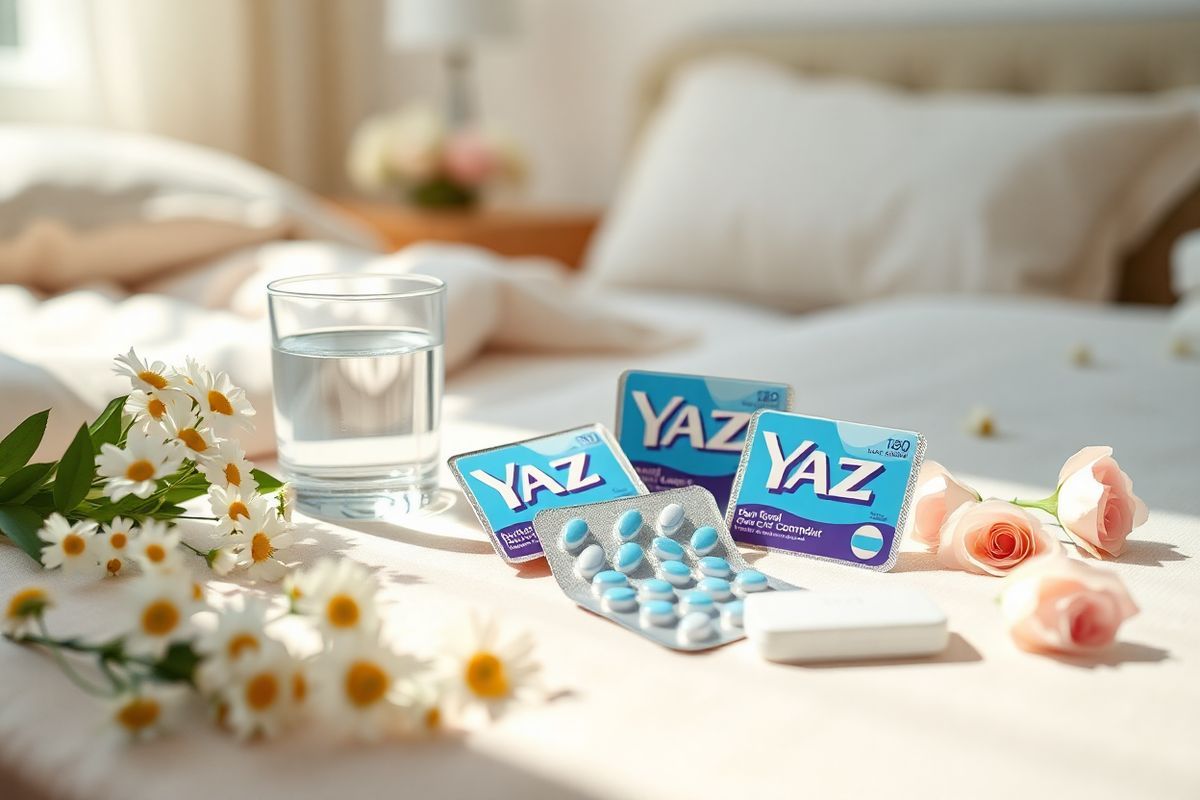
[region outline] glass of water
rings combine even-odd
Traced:
[[[279,462],[296,489],[298,505],[312,515],[333,518],[377,519],[414,512],[430,502],[436,490],[439,461],[439,426],[444,374],[443,358],[445,283],[435,278],[417,275],[331,274],[283,278],[268,284],[273,351],[274,404]]]

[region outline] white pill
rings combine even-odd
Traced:
[[[662,600],[652,600],[641,605],[640,622],[643,627],[666,627],[672,625],[677,619],[674,605],[670,602]]]
[[[671,503],[662,509],[659,514],[657,520],[657,528],[660,534],[664,536],[673,536],[681,527],[685,517],[685,512],[682,506],[677,503]]]
[[[698,643],[711,639],[715,632],[714,620],[710,614],[702,611],[698,611],[684,615],[680,621],[678,629],[678,636],[684,643]]]
[[[636,611],[638,606],[636,591],[630,587],[615,587],[605,591],[601,601],[604,609],[610,612],[619,612],[624,613]]]
[[[589,581],[605,566],[605,554],[602,548],[596,544],[591,544],[583,549],[576,560],[575,571],[578,576]]]
[[[742,600],[736,600],[722,604],[720,615],[722,624],[728,628],[740,628],[743,626],[744,612],[744,604]]]

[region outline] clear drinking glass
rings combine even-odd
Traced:
[[[296,488],[298,505],[309,513],[323,517],[373,519],[412,512],[429,503],[436,489],[440,445],[439,427],[444,375],[443,355],[445,284],[436,278],[417,275],[329,274],[283,278],[268,284],[273,353],[274,403],[279,463]]]

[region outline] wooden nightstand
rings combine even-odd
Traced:
[[[589,240],[599,222],[599,214],[590,212],[482,209],[466,211],[427,211],[395,204],[340,199],[332,202],[335,206],[357,218],[379,233],[394,250],[421,241],[437,241],[476,245],[507,256],[541,256],[557,260],[573,268],[580,266]]]

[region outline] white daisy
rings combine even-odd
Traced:
[[[252,492],[243,492],[235,488],[218,486],[212,486],[209,491],[208,497],[213,516],[217,518],[217,534],[226,535],[241,529],[250,518],[264,515],[269,508],[268,501],[262,496]]]
[[[368,741],[377,740],[386,733],[400,728],[404,722],[404,699],[397,691],[398,682],[409,679],[418,667],[416,660],[399,654],[373,638],[363,637],[342,642],[313,660],[314,708],[324,725],[338,734],[349,734]]]
[[[126,354],[115,358],[115,373],[129,378],[133,389],[148,392],[153,392],[177,387],[178,381],[163,362],[159,361],[148,363],[142,361],[133,348]]]
[[[165,574],[148,573],[134,579],[127,590],[130,598],[131,624],[127,626],[128,633],[125,639],[125,651],[131,654],[159,658],[165,653],[171,643],[185,636],[190,631],[190,617],[199,609],[203,590],[189,578],[180,573]]]
[[[176,413],[168,411],[163,426],[169,440],[181,446],[184,451],[183,455],[192,460],[198,462],[214,451],[216,444],[216,437],[212,429],[196,416],[190,408],[184,412]]]
[[[178,686],[152,683],[144,683],[134,691],[123,693],[111,701],[109,715],[112,724],[125,735],[135,740],[144,740],[152,738],[170,727],[186,691]]]
[[[225,435],[229,435],[237,427],[248,428],[252,426],[251,418],[256,413],[246,398],[244,390],[234,385],[226,373],[220,372],[215,375],[208,369],[189,357],[185,373],[186,380],[184,389],[197,403],[204,418],[213,428]]]
[[[276,494],[276,500],[280,516],[287,522],[291,522],[296,500],[296,491],[294,486],[290,483],[284,483],[279,489]]]
[[[136,428],[128,432],[126,446],[122,449],[110,443],[103,444],[97,460],[97,473],[106,479],[104,493],[115,502],[130,494],[143,499],[149,497],[157,488],[156,481],[171,474],[179,467],[182,457],[181,451],[158,438]]]
[[[215,448],[208,453],[197,465],[212,486],[222,486],[240,490],[244,493],[250,493],[257,490],[257,482],[251,474],[252,466],[246,459],[244,451],[236,440],[226,439],[218,442]]]
[[[539,671],[541,666],[532,656],[534,641],[529,634],[523,633],[506,642],[500,640],[495,621],[473,615],[462,629],[452,636],[448,643],[442,664],[447,680],[448,706],[468,724],[482,717],[495,718],[505,711],[510,704],[532,698],[540,693]]]
[[[169,528],[167,522],[147,519],[142,525],[137,536],[133,541],[131,552],[134,558],[144,571],[164,574],[180,572],[182,568],[183,554],[180,548],[180,534],[177,529]]]
[[[378,632],[379,616],[376,601],[378,586],[376,579],[364,566],[350,559],[331,560],[322,559],[295,580],[289,588],[297,611],[312,618],[327,639],[362,638],[372,637]]]
[[[17,636],[27,631],[42,615],[46,609],[52,605],[51,598],[45,590],[39,587],[27,587],[16,592],[9,599],[7,604],[2,627],[4,633],[11,636]]]
[[[417,678],[405,682],[399,692],[403,698],[407,720],[407,730],[420,735],[429,736],[438,735],[446,729],[448,721],[445,705],[446,695],[444,686],[442,682]]]
[[[231,680],[221,694],[228,707],[227,721],[238,738],[245,739],[257,734],[270,738],[275,736],[292,717],[292,682],[294,673],[292,660],[284,647],[272,641],[271,646],[245,656]]]
[[[100,548],[95,540],[97,525],[90,521],[70,522],[56,511],[48,517],[37,536],[48,545],[42,550],[42,564],[47,569],[61,567],[65,573],[71,573],[98,576],[104,572],[100,560]]]
[[[276,555],[280,550],[291,545],[293,537],[290,526],[279,517],[274,508],[268,506],[265,511],[254,514],[242,523],[240,532],[234,534],[231,541],[242,546],[238,559],[238,566],[247,567],[247,575],[251,580],[279,581],[288,570]]]
[[[237,548],[227,546],[210,549],[206,555],[206,560],[211,570],[219,576],[226,576],[237,566],[238,560]]]
[[[138,389],[129,394],[123,411],[133,418],[136,424],[155,427],[164,431],[167,419],[170,415],[183,415],[191,409],[191,398],[180,391],[171,389],[149,392]]]
[[[245,656],[263,651],[271,643],[265,632],[266,621],[269,605],[263,600],[251,597],[242,596],[235,599],[232,604],[218,611],[216,627],[201,634],[195,644],[197,652],[206,657],[197,674],[197,683],[207,691],[214,691],[227,681]]]
[[[115,517],[101,528],[103,535],[97,538],[100,549],[100,560],[108,575],[115,576],[122,574],[131,564],[136,547],[133,543],[138,533],[134,521],[121,517]]]

